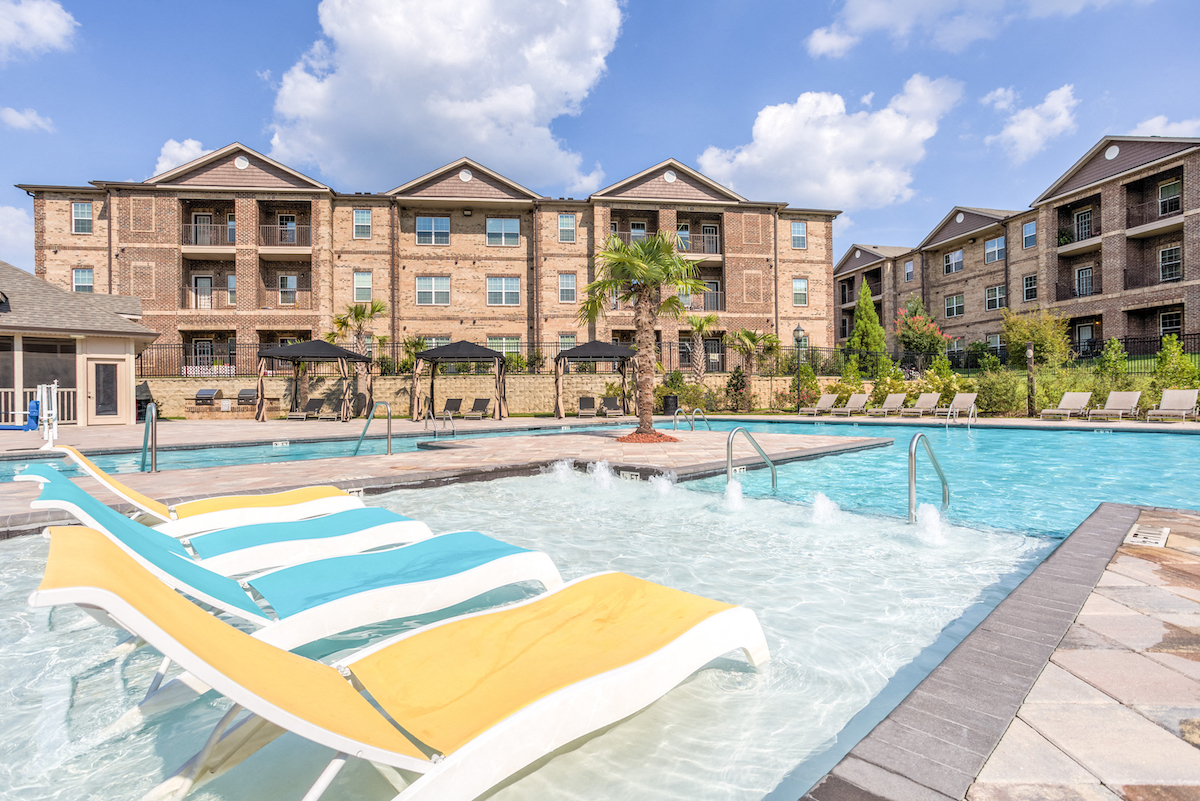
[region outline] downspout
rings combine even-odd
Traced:
[[[107,271],[108,275],[107,281],[108,289],[108,294],[113,294],[113,244],[112,239],[115,214],[114,216],[112,205],[112,189],[106,189],[106,211],[108,216],[107,233],[107,263],[108,267]]]
[[[1008,253],[1009,248],[1008,243],[1009,236],[1008,221],[1005,221],[1002,225],[1002,230],[1005,241],[1004,274],[1004,285],[1006,293],[1005,298],[1005,308],[1009,308],[1009,302],[1008,291],[1010,288],[1010,275]],[[986,242],[985,244],[985,252],[986,250]],[[986,295],[985,297],[985,305],[986,303]]]
[[[773,278],[774,290],[773,294],[774,324],[775,333],[777,337],[783,337],[780,328],[779,293],[779,280],[778,231],[779,225],[778,208],[777,206],[772,209],[773,217]]]
[[[540,204],[536,199],[533,203],[533,280],[529,295],[530,312],[533,316],[533,340],[527,353],[532,354],[532,349],[541,343],[541,327],[539,313],[540,281]]]
[[[390,316],[391,320],[390,329],[393,353],[395,353],[399,338],[396,327],[397,321],[396,317],[397,297],[397,232],[398,218],[396,198],[393,196],[390,200],[390,224],[389,228],[390,236],[390,281],[389,292],[391,303]]]

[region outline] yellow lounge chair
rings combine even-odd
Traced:
[[[165,586],[107,538],[89,528],[51,528],[51,549],[42,585],[29,598],[34,607],[77,603],[103,619],[109,617],[234,702],[195,757],[143,799],[176,799],[232,768],[287,730],[338,752],[303,798],[320,799],[350,755],[370,762],[399,792],[395,801],[469,801],[557,749],[645,708],[713,659],[739,647],[756,667],[770,658],[761,629],[752,611],[685,593],[619,573],[606,573],[577,579],[556,590],[507,607],[460,616],[398,635],[330,667],[257,640],[211,615]],[[243,708],[251,714],[231,728]]]

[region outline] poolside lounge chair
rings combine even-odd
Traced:
[[[835,407],[830,410],[832,415],[844,415],[848,417],[855,413],[861,413],[865,411],[866,404],[869,397],[868,393],[855,393],[850,395],[846,403],[843,407]]]
[[[40,411],[40,401],[31,399],[26,412],[14,412],[14,415],[19,416],[24,415],[26,419],[25,423],[20,425],[0,425],[0,430],[21,431],[30,431],[38,429],[39,425]]]
[[[925,413],[935,413],[941,394],[934,392],[922,393],[913,407],[900,409],[900,413],[901,417],[908,416],[922,417]]]
[[[622,417],[626,416],[625,412],[621,405],[619,397],[614,396],[606,396],[602,398],[602,406],[601,411],[605,417]]]
[[[444,403],[444,407],[442,411],[438,416],[439,420],[448,416],[452,417],[456,415],[462,416],[461,410],[462,398],[456,398],[454,399],[446,399]]]
[[[1136,418],[1141,391],[1124,391],[1122,392],[1110,392],[1102,409],[1093,409],[1088,412],[1088,421],[1099,418],[1108,419],[1115,419],[1119,421],[1125,417]]]
[[[486,416],[491,399],[489,398],[478,398],[473,400],[472,408],[467,412],[463,414],[463,419],[474,419],[481,420]]]
[[[333,486],[317,486],[267,494],[251,494],[220,496],[172,505],[165,504],[139,493],[105,473],[73,446],[57,445],[52,450],[67,456],[89,475],[115,494],[144,513],[161,522],[154,525],[157,530],[178,537],[239,525],[270,522],[279,523],[305,519],[363,507],[362,500]]]
[[[503,608],[459,616],[403,633],[328,666],[257,640],[174,593],[110,541],[90,530],[75,527],[52,530],[48,570],[29,602],[36,607],[71,603],[99,610],[234,703],[195,758],[146,797],[179,798],[237,765],[288,730],[337,753],[304,798],[318,800],[350,756],[369,761],[401,792],[396,801],[470,801],[517,772],[579,738],[616,723],[646,707],[715,658],[739,647],[755,667],[770,659],[765,640],[754,612],[614,572],[579,578],[555,590]],[[406,788],[395,769],[421,774]],[[243,708],[250,716],[230,727]]]
[[[898,412],[904,408],[904,399],[909,396],[902,392],[890,392],[878,409],[866,409],[867,417],[886,417],[893,412]]]
[[[1200,391],[1193,389],[1187,390],[1164,390],[1160,404],[1154,409],[1148,412],[1146,418],[1148,422],[1155,419],[1160,420],[1173,420],[1177,419],[1184,423],[1188,415],[1200,419],[1197,408],[1197,397]]]
[[[314,418],[319,415],[324,404],[324,400],[319,398],[310,398],[301,410],[292,412],[290,410],[287,415],[287,420],[306,420],[311,417]]]
[[[833,409],[837,399],[837,394],[822,394],[819,399],[816,405],[812,407],[805,407],[798,409],[798,415],[810,415],[815,416],[826,413]]]
[[[578,418],[592,417],[596,417],[596,407],[595,398],[591,396],[580,396],[579,401]]]
[[[973,414],[977,393],[957,393],[948,406],[935,409],[934,414],[939,417],[946,417],[948,423],[950,419],[957,420],[960,413],[966,413],[970,418]]]
[[[1091,392],[1065,392],[1056,408],[1042,410],[1040,416],[1042,420],[1048,416],[1069,419],[1073,415],[1082,417],[1086,411],[1092,394]]]

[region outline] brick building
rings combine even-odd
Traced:
[[[317,337],[331,329],[334,316],[353,303],[379,299],[389,308],[372,333],[397,341],[419,335],[432,344],[465,338],[508,352],[552,351],[591,339],[632,340],[632,310],[615,307],[591,329],[574,319],[586,284],[595,277],[595,255],[611,233],[628,240],[661,230],[678,232],[687,258],[695,259],[710,291],[686,299],[691,311],[718,313],[722,331],[750,328],[777,333],[786,343],[800,324],[813,345],[833,345],[832,222],[839,212],[747,200],[677,161],[668,160],[583,199],[544,197],[465,157],[385,193],[342,193],[237,143],[140,183],[95,181],[85,186],[20,186],[34,198],[36,273],[50,282],[73,291],[141,296],[144,323],[201,365],[231,354],[230,343],[250,346]],[[666,354],[687,336],[676,321],[663,319],[659,335]]]

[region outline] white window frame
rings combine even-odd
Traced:
[[[1158,254],[1158,261],[1160,278],[1160,282],[1174,281],[1181,280],[1183,276],[1182,259],[1182,249],[1181,245],[1171,245],[1171,246],[1160,248]],[[1175,274],[1169,277],[1165,273],[1164,268],[1166,264],[1164,261],[1164,256],[1173,250],[1177,255],[1172,263],[1175,269]]]
[[[685,252],[689,251],[691,246],[690,226],[690,222],[677,222],[677,235],[681,244],[681,249]]]
[[[1160,337],[1170,334],[1174,334],[1178,336],[1182,334],[1182,311],[1159,312],[1160,323],[1159,330]],[[1177,326],[1173,326],[1170,330],[1164,329],[1164,318],[1168,316],[1178,316],[1179,322]]]
[[[1081,297],[1089,296],[1094,293],[1095,285],[1095,278],[1094,265],[1090,264],[1076,267],[1074,272],[1075,284],[1075,297]],[[1085,294],[1080,291],[1081,287],[1080,280],[1085,269],[1087,272],[1087,286],[1089,291]]]
[[[914,260],[907,260],[904,264],[905,282],[911,282],[914,277]]]
[[[793,221],[791,224],[791,237],[793,249],[807,249],[807,223],[803,221]]]
[[[792,298],[794,307],[807,307],[809,295],[808,290],[808,278],[792,278]],[[797,301],[798,294],[803,296],[802,302]],[[800,289],[797,288],[798,284],[802,285]]]
[[[964,349],[964,339],[961,335],[950,339],[947,345],[947,353],[961,353]]]
[[[632,220],[630,223],[630,242],[640,239],[644,239],[648,234],[648,222],[644,220]],[[635,226],[640,226],[641,236],[634,236],[635,230]]]
[[[1022,277],[1023,302],[1029,302],[1037,300],[1038,294],[1038,283],[1036,274],[1028,275]],[[1029,293],[1032,288],[1032,295]],[[1032,284],[1029,282],[1032,278]]]
[[[506,276],[488,276],[486,280],[486,301],[488,306],[520,306],[520,277]],[[492,295],[500,295],[500,302],[492,302]],[[509,302],[512,295],[516,298],[516,302]],[[493,282],[497,282],[498,289],[493,289]],[[509,289],[515,283],[516,289]]]
[[[576,273],[558,273],[558,288],[559,302],[574,304],[577,300],[577,277]]]
[[[296,306],[298,298],[298,276],[294,274],[286,275],[282,274],[277,277],[279,300],[279,306]],[[285,292],[291,292],[291,302],[285,300]],[[289,279],[292,286],[285,286]]]
[[[989,349],[998,352],[1003,347],[1002,334],[990,334],[986,336],[986,341]]]
[[[357,270],[353,272],[353,282],[352,286],[354,303],[370,303],[373,296],[373,271]],[[366,276],[366,281],[365,286],[360,283],[360,276]],[[360,290],[366,289],[366,297],[360,297]]]
[[[618,222],[614,220],[610,220],[610,236],[614,236],[618,234]]]
[[[368,240],[372,238],[372,209],[352,209],[352,227],[353,239],[358,240]],[[366,223],[359,222],[359,214],[366,215]],[[365,233],[360,233],[360,229],[365,229]]]
[[[236,273],[226,273],[227,305],[231,307],[236,306],[236,294],[237,290]]]
[[[577,346],[577,334],[559,334],[559,351],[567,350]],[[569,339],[569,343],[565,341]]]
[[[1073,213],[1073,229],[1076,242],[1091,238],[1097,235],[1093,222],[1093,215],[1091,207],[1080,209]],[[1088,235],[1087,237],[1080,236],[1080,226],[1081,218],[1086,216]]]
[[[1028,249],[1036,246],[1037,242],[1037,221],[1035,220],[1022,224],[1022,243],[1023,249]]]
[[[430,246],[446,246],[450,244],[450,216],[434,216],[416,216],[415,228],[416,244]],[[429,230],[422,230],[422,224],[423,220],[428,220]],[[422,241],[423,235],[427,235],[428,241]],[[444,221],[444,225],[439,225],[439,221]]]
[[[962,317],[965,313],[964,293],[960,293],[955,295],[945,296],[944,302],[945,318]]]
[[[514,336],[505,335],[501,336],[488,336],[486,341],[489,349],[495,350],[506,355],[515,354],[520,354],[520,336]]]
[[[226,244],[236,244],[236,218],[234,213],[226,213]]]
[[[72,234],[85,235],[91,235],[94,230],[94,214],[93,203],[90,201],[82,201],[80,202],[72,202]],[[81,223],[86,222],[86,230],[81,230]],[[86,217],[79,213],[86,207]]]
[[[439,305],[446,306],[450,305],[451,281],[449,276],[417,276],[415,282],[415,304],[419,306],[435,306]],[[444,301],[439,301],[438,295],[444,293]],[[423,301],[422,294],[427,295],[428,299]]]
[[[985,289],[985,309],[989,311],[994,311],[1007,306],[1006,286],[1002,284],[994,286]]]
[[[558,241],[561,243],[577,243],[576,228],[576,215],[573,213],[558,213]],[[569,225],[564,226],[564,222],[569,222]]]
[[[1005,235],[985,241],[985,264],[993,263],[1005,259],[1006,254],[1005,241]]]
[[[520,217],[489,217],[486,221],[486,244],[490,247],[517,247],[520,243]],[[516,231],[511,231],[508,229],[514,226],[509,224],[515,224]],[[493,241],[493,237],[498,237],[497,241]],[[499,230],[493,231],[493,226]]]
[[[963,271],[963,250],[961,249],[945,253],[943,259],[944,271],[944,275],[949,275]],[[958,259],[952,259],[955,255]]]
[[[94,268],[72,268],[72,291],[79,293],[94,293]],[[79,282],[80,273],[89,273],[90,282],[86,283]],[[83,290],[82,287],[88,287]]]
[[[1182,181],[1178,178],[1174,178],[1160,183],[1158,187],[1159,217],[1177,213],[1181,210],[1182,198]],[[1166,187],[1177,185],[1180,190],[1174,195],[1164,198],[1163,191]],[[1175,208],[1164,210],[1164,204],[1169,207],[1173,199]]]

